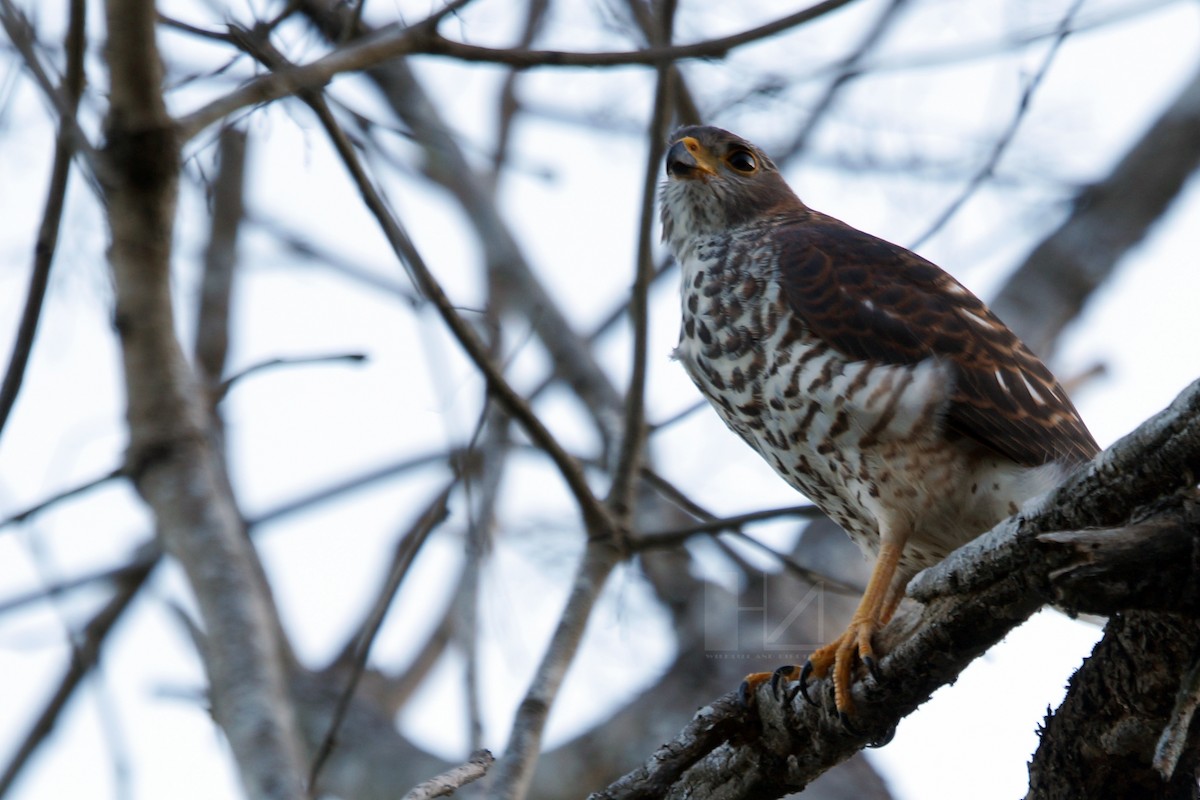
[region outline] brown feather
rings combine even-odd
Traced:
[[[1098,448],[1068,396],[1044,364],[974,295],[934,264],[901,247],[858,230],[828,216],[804,209],[779,227],[781,279],[790,308],[813,333],[851,359],[910,365],[934,356],[954,364],[957,380],[945,421],[948,430],[973,440],[1019,464],[1033,467],[1054,460],[1082,462],[1097,454]]]

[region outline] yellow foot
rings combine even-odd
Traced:
[[[848,722],[849,716],[854,713],[854,705],[850,691],[854,676],[855,658],[859,659],[872,674],[876,676],[876,660],[871,641],[878,624],[869,619],[855,619],[840,637],[812,654],[798,674],[799,690],[806,700],[815,705],[815,701],[808,695],[808,680],[825,678],[832,671],[836,709],[844,723]],[[790,674],[787,679],[794,679]]]

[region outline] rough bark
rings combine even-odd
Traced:
[[[1152,797],[1167,800],[1191,800],[1197,796],[1197,739],[1193,731],[1183,756],[1169,777],[1162,776],[1153,765],[1158,742],[1170,722],[1181,678],[1194,664],[1200,649],[1200,628],[1194,615],[1132,611],[1113,615],[1091,656],[1071,679],[1066,700],[1047,720],[1042,735],[1052,745],[1039,748],[1030,766],[1029,800],[1056,800],[1060,798],[1117,798]]]

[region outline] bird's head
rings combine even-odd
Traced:
[[[672,136],[665,162],[668,179],[662,190],[663,236],[674,246],[694,236],[730,231],[762,217],[804,208],[783,179],[774,163],[761,149],[734,134],[719,128],[706,126],[689,126],[677,130]]]

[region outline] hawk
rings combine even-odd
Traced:
[[[1066,393],[1043,363],[972,293],[939,267],[911,252],[807,207],[791,190],[770,158],[758,147],[720,128],[693,126],[677,130],[668,149],[661,207],[663,234],[682,272],[682,325],[675,356],[724,421],[794,487],[812,500],[876,561],[865,592],[844,634],[812,654],[802,669],[781,667],[774,679],[798,680],[807,699],[806,680],[833,675],[836,708],[845,723],[853,710],[850,688],[857,660],[874,669],[873,633],[891,618],[911,577],[1050,489],[1099,449]],[[772,676],[750,675],[745,692]]]

